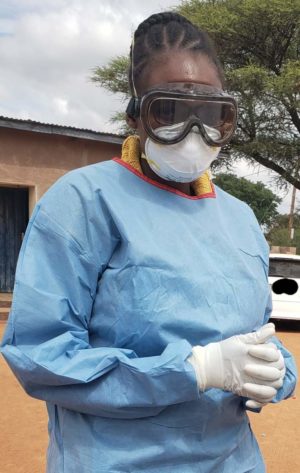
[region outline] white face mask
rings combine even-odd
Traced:
[[[219,153],[221,148],[214,146],[208,146],[204,141],[197,127],[193,127],[189,134],[181,142],[171,145],[165,145],[157,143],[148,138],[146,139],[145,148],[146,155],[141,156],[147,160],[150,167],[157,175],[166,180],[187,183],[195,180],[208,169]],[[156,130],[157,134],[162,137],[171,137],[179,126],[183,124],[177,124],[175,125],[162,127]],[[213,139],[218,139],[220,135],[219,131],[204,125],[207,134]]]

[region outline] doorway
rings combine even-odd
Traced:
[[[20,188],[0,187],[0,293],[7,293],[13,291],[16,266],[19,253],[22,241],[29,219],[29,192],[28,188]]]

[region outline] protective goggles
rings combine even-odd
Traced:
[[[140,118],[144,128],[149,137],[156,142],[163,144],[174,144],[180,142],[196,125],[205,142],[210,146],[223,146],[228,143],[236,128],[237,118],[237,104],[234,98],[221,90],[207,85],[192,83],[167,83],[149,90],[142,97],[132,98],[129,103],[126,112],[130,116],[134,118]]]

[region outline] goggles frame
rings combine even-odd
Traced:
[[[127,108],[126,113],[133,118],[140,118],[144,129],[150,138],[155,142],[168,145],[174,144],[183,140],[194,126],[197,126],[205,142],[210,146],[216,146],[221,147],[227,144],[231,138],[236,128],[237,122],[237,113],[238,109],[236,99],[222,90],[208,85],[193,83],[169,83],[167,84],[162,84],[150,89],[141,97],[132,97]],[[177,136],[172,139],[168,139],[157,136],[154,132],[149,122],[149,112],[153,103],[156,99],[177,100],[194,100],[223,103],[232,106],[233,114],[232,125],[230,131],[218,140],[213,140],[207,133],[204,126],[205,125],[200,118],[192,113],[185,121],[182,129]]]

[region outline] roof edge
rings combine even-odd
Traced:
[[[68,136],[76,138],[87,139],[94,141],[98,141],[121,145],[125,138],[124,135],[113,134],[84,129],[68,126],[49,124],[44,123],[32,120],[25,120],[0,116],[0,128],[7,128],[25,131],[48,134]]]

